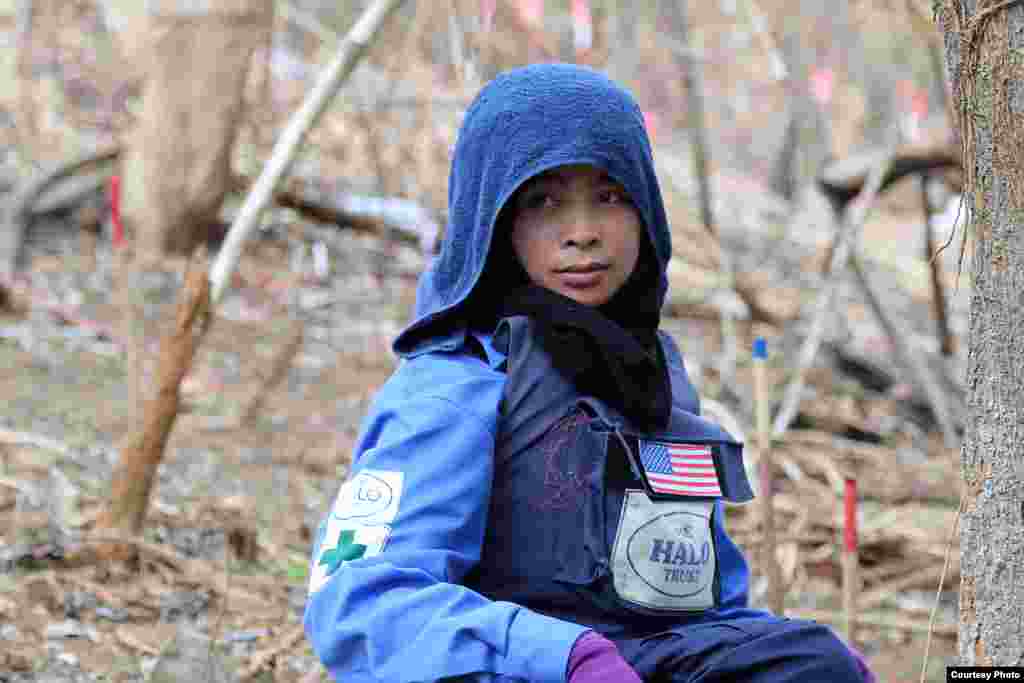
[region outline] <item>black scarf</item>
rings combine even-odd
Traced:
[[[499,309],[499,317],[525,315],[536,321],[541,345],[551,358],[555,368],[574,384],[581,393],[592,395],[604,401],[642,428],[661,429],[668,425],[672,400],[669,374],[657,335],[657,313],[642,303],[651,297],[633,297],[638,278],[633,278],[610,302],[599,308],[589,307],[548,289],[530,283],[506,294]]]

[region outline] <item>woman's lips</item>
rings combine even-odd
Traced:
[[[594,287],[601,283],[605,273],[609,268],[606,266],[596,266],[578,270],[565,270],[557,272],[559,279],[566,285],[572,288],[584,289]]]

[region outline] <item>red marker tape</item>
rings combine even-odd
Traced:
[[[810,82],[811,92],[815,100],[823,107],[830,105],[832,101],[835,89],[835,72],[829,67],[813,67],[810,76]]]
[[[119,175],[113,175],[110,180],[109,189],[109,200],[111,212],[111,219],[113,227],[113,242],[115,247],[119,248],[123,246],[125,241],[123,225],[121,218],[120,208],[121,190],[121,180]]]
[[[845,513],[844,544],[846,552],[856,552],[858,543],[857,532],[857,487],[856,480],[848,477],[845,481],[844,503]]]

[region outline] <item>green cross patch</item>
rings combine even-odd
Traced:
[[[327,566],[327,573],[333,573],[344,562],[358,559],[364,556],[367,549],[366,545],[355,543],[355,531],[350,529],[340,532],[336,546],[327,551],[323,552],[318,564]]]

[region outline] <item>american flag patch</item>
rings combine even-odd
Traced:
[[[721,496],[722,492],[714,464],[711,445],[702,444],[688,444],[651,441],[640,439],[639,444],[640,459],[651,489],[657,493],[673,495],[704,496]]]

